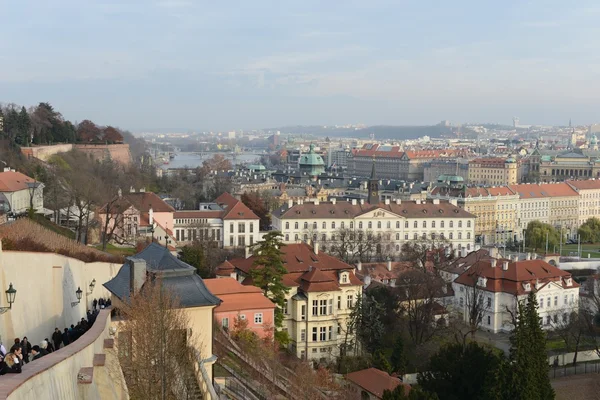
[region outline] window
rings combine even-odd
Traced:
[[[419,239],[418,238],[418,234],[416,233],[414,233],[413,238],[415,240]]]
[[[238,246],[242,247],[245,246],[245,236],[239,236],[238,239]]]
[[[329,315],[333,314],[333,299],[329,299],[328,302],[328,313]]]
[[[348,275],[345,273],[344,272],[341,276],[341,282],[344,283],[348,283]]]
[[[340,309],[341,309],[341,296],[338,296],[337,301],[337,308]]]
[[[299,227],[299,223],[297,222],[295,222],[295,229],[298,229]]]
[[[453,238],[453,234],[451,231],[449,234],[449,239],[452,240]]]
[[[471,221],[469,221],[471,220],[467,221],[467,228],[470,228],[471,226]]]
[[[239,319],[242,320],[246,320],[246,316],[244,314],[240,314],[242,315],[239,315]]]
[[[331,228],[334,229],[336,229],[336,223],[334,222],[331,223]]]
[[[254,232],[254,224],[251,222],[250,221],[249,228],[249,232],[252,233]]]
[[[359,229],[362,229],[363,227],[363,223],[361,222],[363,221],[359,222]]]
[[[450,221],[449,223],[449,227],[452,228],[453,228],[453,221]]]
[[[304,222],[304,229],[308,229],[308,222]]]
[[[304,320],[306,319],[306,305],[301,305],[301,319]]]
[[[491,325],[491,317],[489,316],[487,316],[487,325]]]
[[[558,321],[558,316],[556,313],[553,317],[553,322],[556,324]]]
[[[325,341],[327,340],[326,331],[326,327],[320,327],[319,329],[320,337],[320,341]]]
[[[232,236],[230,236],[230,246],[233,247],[234,245],[234,237]]]
[[[352,220],[350,223],[350,229],[353,229],[354,227],[354,223]]]
[[[300,337],[300,341],[303,342],[306,340],[306,331],[305,329],[301,329]]]
[[[544,300],[542,297],[540,300],[539,308],[544,308]]]
[[[568,301],[568,297],[565,293],[564,298],[564,305],[567,305]]]
[[[434,228],[436,227],[436,225],[435,221],[432,221],[431,223],[431,227]]]
[[[295,241],[298,241],[299,237],[299,236],[300,235],[296,234],[293,236],[295,237]]]
[[[396,229],[399,229],[400,227],[400,221],[397,221],[396,224]]]
[[[349,294],[348,296],[347,294],[347,308],[352,308],[353,306],[354,296],[353,294]]]
[[[427,222],[425,221],[423,221],[422,226],[423,228],[427,228]]]
[[[549,296],[547,299],[547,307],[551,307],[551,299]]]
[[[397,241],[400,240],[400,233],[396,233],[396,239]]]
[[[405,221],[405,228],[409,228],[409,222],[407,221]]]
[[[558,304],[558,296],[555,296],[554,299],[554,306],[557,306]]]
[[[285,224],[285,228],[288,229],[289,229],[289,222],[286,222]]]
[[[368,229],[372,229],[372,223],[370,220],[368,223]]]
[[[341,324],[338,324],[337,327],[337,334],[340,335],[341,333]]]
[[[332,340],[332,336],[333,328],[334,327],[330,326],[328,328],[328,340]]]
[[[313,327],[312,330],[312,341],[315,341],[315,343],[318,339],[318,334],[317,327]],[[316,351],[316,349],[313,349],[313,351]]]
[[[288,301],[286,300],[284,301],[283,310],[283,314],[287,315],[288,313]]]
[[[345,222],[342,221],[340,225],[340,226],[343,230],[345,227]]]
[[[444,228],[445,223],[443,222],[445,221],[441,221],[440,223],[440,227],[443,228]]]
[[[491,306],[491,297],[487,297],[487,307],[490,308]]]
[[[464,304],[464,300],[463,297],[460,297],[459,300],[459,304],[462,308]]]
[[[317,228],[317,222],[313,222],[313,230],[316,230]]]
[[[546,318],[546,324],[549,325],[551,324],[551,316],[548,315]]]
[[[389,220],[387,223],[387,229],[390,229],[391,227],[391,223]]]
[[[467,232],[467,239],[471,239],[471,233],[469,232]],[[468,246],[470,246],[469,244]]]
[[[225,317],[222,320],[222,327],[224,328],[228,328],[229,326],[229,318]]]
[[[261,313],[255,313],[254,316],[254,323],[257,324],[262,324],[263,322],[263,314]]]
[[[458,221],[458,228],[462,228],[462,221]]]
[[[571,294],[571,299],[570,304],[573,304],[574,302],[574,294]]]
[[[285,237],[285,241],[288,242],[289,240],[289,234],[286,234]]]
[[[320,300],[320,315],[326,315],[327,313],[327,300]]]
[[[568,321],[568,315],[567,313],[563,313],[563,314],[562,318],[564,323],[567,323]]]
[[[324,243],[326,240],[326,234],[322,234],[321,238]],[[325,251],[325,249],[322,250]]]
[[[326,222],[322,222],[322,229],[326,229]]]
[[[377,224],[377,228],[380,229],[381,229],[382,226],[381,221],[378,221]]]
[[[318,300],[313,300],[312,313],[313,316],[317,316],[318,314]]]
[[[416,221],[414,221],[413,226],[414,228],[418,228],[418,222]]]

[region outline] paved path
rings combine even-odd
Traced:
[[[556,393],[555,400],[596,400],[600,399],[600,375],[596,374],[585,374],[583,375],[577,375],[559,378],[552,380],[551,384]]]

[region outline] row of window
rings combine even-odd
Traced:
[[[313,342],[333,340],[334,339],[333,334],[333,326],[329,326],[313,327],[312,330],[312,340]],[[301,328],[300,335],[300,342],[306,341],[306,330]],[[338,325],[338,334],[340,334],[341,327],[342,326]],[[316,352],[315,349],[313,349],[313,352]]]
[[[254,324],[262,324],[263,322],[263,313],[254,313]],[[225,328],[229,328],[230,324],[229,318],[228,317],[224,317],[221,322],[223,327]],[[243,321],[247,320],[246,319],[246,315],[244,314],[239,314],[239,319]]]
[[[245,233],[246,231],[246,223],[244,222],[238,222],[238,228],[237,232],[240,233]],[[254,223],[251,222],[248,224],[249,228],[249,232],[252,233],[254,232]],[[230,223],[230,230],[229,228],[230,233],[234,233],[234,228],[235,224],[234,223]]]
[[[237,245],[237,246],[242,247],[244,247],[246,244],[246,237],[244,236],[238,236]],[[230,247],[233,247],[235,244],[234,236],[230,236]],[[254,243],[254,238],[253,236],[249,236],[249,243],[248,243],[251,247]]]
[[[551,307],[552,305],[552,299],[551,297],[547,297],[545,303],[543,297],[540,297],[539,302],[539,308],[542,309],[546,304],[546,307]],[[572,305],[574,302],[574,294],[572,293],[570,298],[570,302],[568,302],[568,296],[569,295],[565,294],[563,300],[563,305],[567,305],[568,304]],[[558,296],[554,296],[554,306],[558,306]]]
[[[429,237],[434,240],[438,237],[443,240],[447,238],[443,232],[439,234],[433,233],[428,234],[424,232],[420,234],[418,233],[413,233],[412,238],[414,240],[418,240],[420,236],[422,239],[426,239]],[[377,236],[379,240],[383,237],[383,239],[388,241],[392,240],[391,234],[387,234],[383,236],[379,233]],[[334,242],[338,239],[338,235],[332,234],[329,240]],[[448,233],[448,240],[454,240],[455,236],[453,232]],[[463,240],[463,232],[458,232],[457,236],[457,240]],[[327,242],[327,235],[323,234],[320,236],[322,242]],[[308,234],[302,235],[303,241],[307,242],[309,238]],[[300,234],[294,234],[294,241],[300,240]],[[471,240],[471,233],[467,231],[466,236],[466,240]],[[285,241],[288,242],[290,241],[290,234],[285,234]],[[409,234],[405,232],[404,236],[404,240],[409,240]],[[312,239],[316,241],[319,237],[317,234],[313,234]],[[401,240],[399,232],[395,236],[397,241]],[[350,237],[349,240],[354,240],[354,237]],[[368,236],[369,240],[371,237],[369,234]],[[344,240],[344,239],[340,237],[340,240]],[[361,237],[359,234],[359,240]]]
[[[383,225],[382,221],[377,221],[376,229],[383,229]],[[321,224],[321,229],[327,230],[327,222],[323,221]],[[366,224],[368,229],[373,229],[373,222],[370,221]],[[421,225],[423,229],[428,227],[427,221],[423,220]],[[430,228],[436,228],[436,221],[430,221]],[[309,229],[309,222],[303,222],[303,229]],[[318,222],[312,222],[312,229],[318,229]],[[332,221],[330,224],[332,230],[336,229],[336,222]],[[458,228],[463,228],[463,221],[459,220],[457,224]],[[285,230],[290,230],[290,222],[285,222]],[[358,229],[363,229],[364,225],[361,220],[358,224]],[[471,221],[470,220],[466,221],[466,228],[471,228]],[[299,230],[299,222],[294,222],[294,229]],[[439,228],[445,228],[445,221],[440,221],[440,224]],[[454,221],[450,220],[449,223],[449,228],[454,228]],[[349,224],[349,229],[354,229],[354,223],[352,220]],[[387,229],[391,229],[391,221],[387,221],[386,226]],[[345,229],[345,223],[343,220],[338,227]],[[419,227],[418,221],[414,221],[413,226],[415,229]],[[409,228],[409,221],[404,221],[404,228]],[[400,221],[396,221],[396,229],[400,229]]]
[[[315,316],[329,315],[333,314],[333,299],[323,299],[319,300],[313,300],[312,305],[312,315]],[[348,294],[346,300],[346,307],[349,309],[353,307],[354,303],[354,294]],[[337,308],[339,311],[342,307],[342,296],[337,296]],[[342,275],[342,283],[347,283],[347,275]],[[303,318],[305,313],[302,313]]]

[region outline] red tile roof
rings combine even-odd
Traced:
[[[518,193],[521,199],[536,198],[563,197],[561,196],[578,196],[577,192],[567,184],[564,181],[559,183],[537,184],[528,184],[510,185],[511,190]]]
[[[579,180],[577,181],[566,181],[567,184],[576,189],[581,190],[600,189],[600,180]]]
[[[571,278],[571,274],[551,265],[543,260],[536,260],[514,261],[499,259],[496,262],[496,266],[492,267],[493,260],[488,259],[478,261],[454,281],[457,283],[472,286],[479,277],[487,278],[485,289],[492,292],[501,292],[519,295],[528,293],[526,292],[523,284],[531,283],[531,289],[535,290],[536,283],[542,284],[540,288],[552,282],[553,282],[564,288],[580,287],[574,280],[571,280],[571,285],[567,285],[566,279]],[[508,269],[504,271],[503,266],[504,261],[508,263]]]
[[[258,220],[259,218],[255,213],[239,200],[235,198],[229,193],[225,192],[214,201],[225,209],[223,218],[224,220],[247,219],[254,219]]]
[[[35,180],[19,172],[13,171],[7,171],[5,172],[0,172],[0,192],[13,192],[23,190],[29,188],[28,183],[35,183]]]
[[[215,279],[205,279],[204,282],[211,293],[221,299],[222,303],[215,308],[215,312],[227,312],[240,310],[261,309],[274,309],[276,305],[263,295],[262,291],[257,287],[239,284],[239,282],[232,278],[217,278]]]
[[[303,242],[299,244],[290,244],[283,246],[281,250],[283,254],[284,266],[288,272],[284,277],[283,283],[289,287],[297,286],[306,291],[333,291],[345,286],[359,286],[363,284],[354,273],[354,267],[334,257],[322,252],[318,254],[314,254],[312,247]],[[253,265],[254,257],[252,256],[248,258],[236,258],[228,262],[247,276],[243,283],[251,285],[250,270],[262,267]],[[349,284],[339,284],[339,273],[342,271],[349,271]]]
[[[123,198],[136,208],[139,212],[148,212],[151,206],[154,212],[175,212],[174,208],[165,202],[158,196],[152,192],[137,192],[131,193],[123,194]]]
[[[410,385],[401,383],[403,382],[399,378],[390,376],[388,373],[375,368],[366,369],[346,374],[345,378],[368,392],[379,398],[383,397],[383,391],[388,390],[392,391],[399,385],[404,385],[406,390],[406,394],[408,394],[410,390]]]
[[[291,219],[340,218],[346,219],[355,217],[378,209],[390,212],[398,216],[408,218],[475,218],[475,216],[461,208],[453,205],[450,202],[441,200],[439,204],[435,204],[431,201],[421,201],[419,205],[414,201],[405,201],[400,204],[393,202],[389,204],[381,203],[374,205],[368,203],[352,205],[351,202],[343,201],[339,201],[334,204],[330,202],[321,202],[317,205],[313,203],[296,204],[289,208],[285,208],[277,210],[273,214],[280,218]]]

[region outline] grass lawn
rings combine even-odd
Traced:
[[[38,214],[34,214],[31,219],[35,222],[54,232],[73,240],[75,239],[75,232],[74,232],[67,228],[59,226],[47,219],[42,215]]]
[[[132,247],[117,247],[109,243],[106,248],[106,252],[114,255],[125,256],[130,256],[136,254],[136,249]],[[101,244],[95,247],[95,248],[102,251],[102,246]]]
[[[581,250],[582,248],[581,257],[584,258],[588,258],[588,253],[590,258],[600,258],[600,244],[581,244]],[[564,245],[563,243],[562,250],[562,256],[570,256],[572,252],[575,257],[578,250],[578,245],[574,244]],[[558,253],[558,247],[557,250]]]
[[[554,338],[552,339],[548,339],[546,343],[546,347],[547,351],[557,350],[561,350],[566,349],[566,346],[564,340],[560,338]]]

